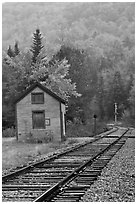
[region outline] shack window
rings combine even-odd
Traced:
[[[32,114],[32,119],[33,129],[45,129],[45,111],[33,111]]]
[[[44,93],[32,93],[31,96],[31,100],[32,104],[43,104],[44,102]]]

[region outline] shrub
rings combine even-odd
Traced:
[[[27,134],[26,135],[25,141],[29,143],[46,143],[54,141],[53,140],[53,135],[52,131],[48,131],[47,133],[46,131],[44,137],[43,135],[39,135],[39,137],[34,137],[32,133],[31,132]]]
[[[25,138],[25,142],[31,143],[35,143],[34,139],[36,139],[32,136],[34,135],[30,132],[31,133],[27,133]]]
[[[16,133],[16,130],[12,127],[13,128],[8,128],[2,131],[2,137],[15,137]]]
[[[67,140],[66,135],[63,135],[61,141],[63,142]]]
[[[47,132],[46,131],[45,136],[41,136],[40,138],[36,138],[36,142],[39,143],[48,143],[53,141],[53,134],[50,130],[49,132]]]
[[[85,136],[87,137],[94,136],[95,132],[94,134],[94,122],[92,121],[87,121],[89,122],[85,125],[81,124],[68,124],[67,127],[67,134],[65,134],[69,137],[85,137]],[[105,123],[103,122],[97,121],[96,126],[96,134],[98,134],[102,132],[107,131],[108,129]]]
[[[131,110],[125,110],[122,117],[123,123],[123,125],[135,127],[135,116],[129,111]]]

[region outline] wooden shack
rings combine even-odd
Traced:
[[[65,135],[65,100],[64,100],[54,93],[38,82],[37,82],[31,86],[17,99],[15,103],[16,105],[16,118],[17,140],[22,141],[26,139],[26,138],[30,136],[36,139],[41,139],[39,138],[47,137],[51,134],[53,138],[54,141],[61,141],[62,139]]]

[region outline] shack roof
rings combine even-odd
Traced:
[[[40,83],[38,82],[36,82],[28,88],[25,90],[27,91],[25,91],[15,100],[15,104],[22,100],[22,99],[37,87],[39,88],[54,98],[60,102],[64,104],[67,102],[62,98],[60,97],[56,94],[44,86]]]

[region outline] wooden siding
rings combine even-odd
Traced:
[[[26,134],[32,133],[34,137],[44,136],[46,131],[51,130],[54,134],[54,140],[61,140],[60,121],[60,102],[45,92],[42,91],[40,88],[36,87],[34,90],[27,95],[20,101],[16,104],[17,108],[17,120],[18,134],[18,138],[19,140],[23,140],[26,136]],[[45,110],[45,118],[50,118],[50,126],[46,126],[46,129],[33,129],[32,124],[32,111],[36,111],[39,110]],[[42,92],[44,93],[44,100],[44,104],[32,104],[31,101],[31,93],[35,93],[36,92]],[[64,106],[62,106],[62,110],[64,113]]]

